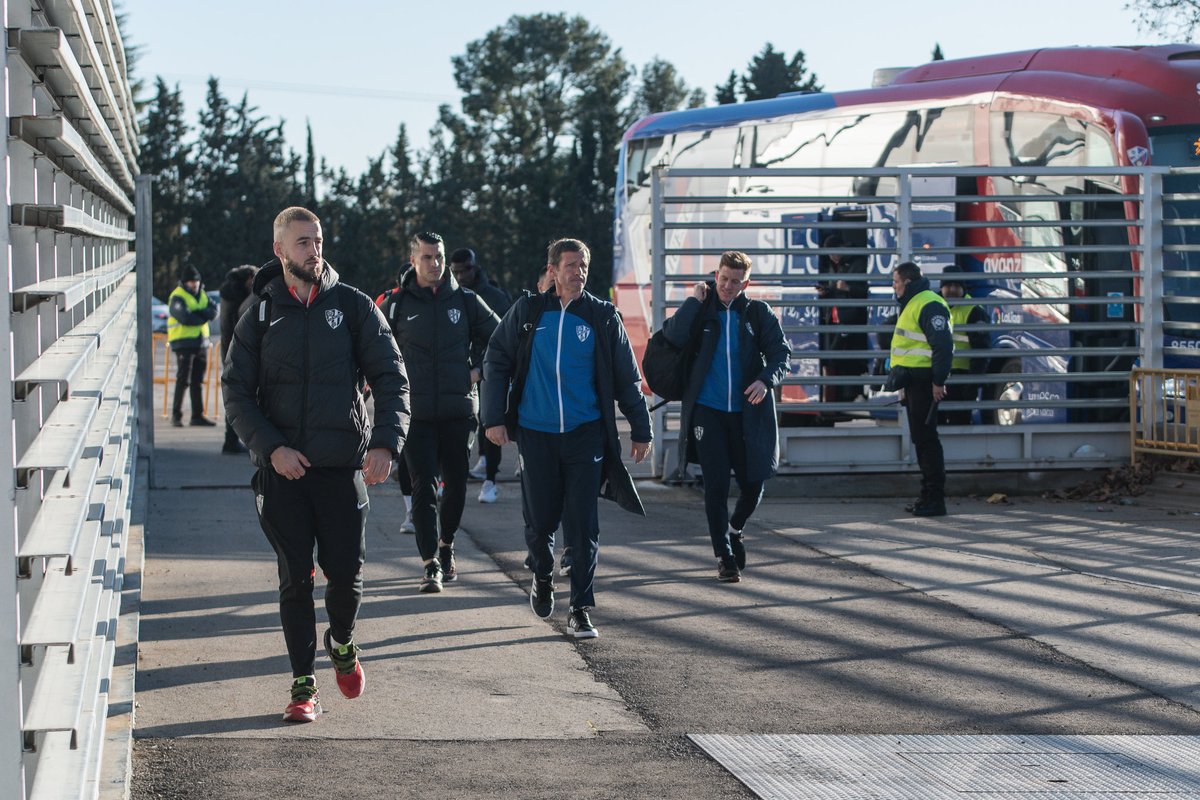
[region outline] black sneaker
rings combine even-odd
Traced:
[[[732,553],[738,570],[744,570],[746,565],[746,553],[743,538],[743,533],[739,531],[731,531],[729,535]]]
[[[447,583],[457,581],[457,576],[456,563],[454,558],[453,545],[443,545],[439,547],[439,560],[441,565],[443,576],[443,582]]]
[[[544,619],[552,615],[554,608],[554,586],[552,578],[535,578],[530,597],[531,608],[537,616]]]
[[[928,497],[926,492],[923,490],[919,493],[918,497],[904,506],[904,510],[909,513],[913,513],[916,507],[924,505],[928,502]]]
[[[172,427],[181,428],[184,426],[181,416],[172,416],[171,423]]]
[[[189,423],[191,426],[202,427],[215,427],[216,425],[215,421],[210,420],[203,416],[192,416]]]
[[[915,505],[911,512],[914,516],[925,517],[944,516],[948,514],[944,500],[928,500],[924,503]]]
[[[572,607],[569,612],[567,625],[568,633],[577,639],[592,638],[598,638],[598,631],[591,621],[589,616],[587,607],[576,608]]]
[[[717,579],[722,582],[740,582],[740,574],[735,560],[733,556],[723,556],[718,561],[718,572]]]
[[[443,579],[442,570],[439,562],[435,559],[425,566],[424,574],[420,584],[419,591],[423,593],[436,593],[441,592],[443,588],[442,583]]]

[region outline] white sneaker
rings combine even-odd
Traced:
[[[412,519],[411,510],[406,515],[406,516],[400,527],[400,532],[407,534],[416,534],[415,526]]]
[[[479,502],[484,503],[494,503],[497,501],[498,491],[495,482],[485,480],[481,488],[478,498]]]
[[[480,480],[485,480],[486,478],[487,460],[485,455],[480,455],[478,460],[474,466],[469,471],[470,477]]]

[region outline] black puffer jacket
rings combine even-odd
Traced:
[[[495,314],[499,318],[503,318],[512,303],[510,296],[501,286],[493,282],[482,266],[476,266],[477,277],[475,285],[470,289],[478,294]]]
[[[256,466],[269,466],[271,453],[284,444],[301,452],[314,467],[361,468],[367,449],[385,448],[398,457],[408,429],[408,383],[401,357],[385,320],[370,298],[353,287],[338,283],[337,272],[326,262],[318,294],[309,307],[302,304],[288,290],[279,261],[274,259],[257,272],[253,292],[263,299],[238,321],[222,377],[227,418],[241,440],[246,443]],[[364,377],[374,394],[374,426],[369,421],[361,387]]]
[[[479,410],[477,389],[470,379],[471,368],[482,369],[483,357],[492,333],[500,320],[475,292],[459,286],[449,270],[445,270],[443,280],[436,293],[417,284],[416,270],[409,269],[404,275],[400,287],[385,299],[382,310],[403,356],[410,387],[412,418],[433,421],[467,418],[475,415]]]

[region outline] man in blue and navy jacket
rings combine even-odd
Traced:
[[[591,255],[583,241],[559,238],[549,246],[548,267],[554,278],[554,287],[541,295],[526,294],[517,300],[494,333],[485,356],[482,413],[487,438],[501,446],[515,437],[523,458],[522,489],[530,518],[526,536],[535,577],[530,603],[537,616],[547,618],[554,612],[553,534],[561,522],[565,543],[573,556],[568,632],[576,638],[595,638],[599,634],[590,619],[598,548],[598,494],[611,498],[628,511],[645,514],[637,492],[621,458],[614,402],[631,425],[632,458],[639,463],[647,456],[652,438],[649,415],[641,389],[641,377],[622,323],[613,306],[584,291]]]
[[[682,402],[678,466],[681,473],[688,462],[699,463],[703,472],[706,515],[720,582],[739,582],[746,563],[743,533],[745,524],[762,498],[765,481],[777,471],[779,454],[777,421],[773,391],[788,374],[790,351],[778,319],[765,301],[747,299],[743,291],[748,285],[752,259],[739,251],[726,251],[721,257],[714,281],[695,284],[691,296],[663,326],[665,337],[678,348],[695,348],[696,356]],[[731,469],[739,487],[739,499],[731,516],[728,507]]]

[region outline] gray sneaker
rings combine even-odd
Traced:
[[[439,562],[435,559],[426,565],[423,577],[420,584],[419,591],[423,593],[439,593],[444,589],[442,584],[443,578],[442,570]]]

